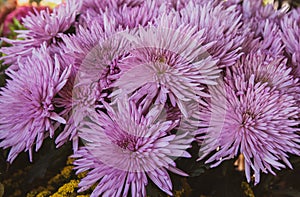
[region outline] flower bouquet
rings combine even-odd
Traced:
[[[0,92],[0,147],[8,150],[7,161],[12,164],[23,151],[28,152],[30,161],[35,163],[35,155],[50,138],[57,148],[62,150],[70,141],[72,145],[71,161],[77,174],[85,173],[76,181],[69,183],[76,185],[78,194],[91,190],[91,196],[181,196],[200,196],[198,189],[186,187],[188,177],[201,177],[201,170],[222,166],[227,161],[236,161],[244,173],[241,177],[246,196],[254,195],[249,185],[259,185],[261,174],[275,174],[285,167],[293,168],[290,159],[300,155],[299,115],[300,109],[299,83],[300,69],[300,9],[286,7],[247,0],[200,0],[166,1],[116,0],[108,1],[86,0],[74,1],[68,0],[51,11],[47,9],[31,13],[21,20],[26,29],[17,31],[17,39],[1,39],[10,46],[1,48],[3,64],[10,66],[5,70],[6,83]],[[183,181],[185,194],[175,191],[172,182]],[[50,163],[51,153],[44,155]],[[69,197],[67,186],[62,190]],[[49,196],[52,192],[46,192],[42,196]]]

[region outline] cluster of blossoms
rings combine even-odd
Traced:
[[[189,175],[176,167],[176,158],[190,158],[189,149],[195,141],[199,146],[199,160],[204,160],[214,168],[225,160],[234,158],[242,154],[244,158],[246,179],[251,182],[251,176],[255,175],[255,183],[259,182],[261,172],[275,174],[274,170],[292,166],[288,159],[290,155],[300,155],[300,95],[299,79],[300,75],[300,9],[290,11],[274,8],[270,5],[262,5],[250,0],[213,0],[160,1],[146,0],[109,0],[103,1],[91,0],[69,1],[51,10],[44,10],[30,14],[22,20],[26,30],[19,30],[17,40],[2,39],[13,46],[1,48],[0,52],[6,55],[1,59],[10,66],[6,71],[8,79],[5,87],[0,90],[0,148],[11,148],[7,159],[10,163],[23,151],[28,151],[32,161],[32,149],[39,150],[45,138],[54,138],[58,148],[70,140],[73,144],[76,173],[89,171],[79,184],[81,192],[97,184],[91,196],[146,196],[146,188],[149,179],[168,195],[172,195],[172,183],[168,171],[183,176]]]

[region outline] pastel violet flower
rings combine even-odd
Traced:
[[[282,18],[281,25],[282,32],[281,35],[285,46],[285,50],[288,54],[292,64],[293,65],[294,73],[296,77],[300,77],[300,42],[299,38],[300,24],[300,18],[299,20],[300,14],[300,8],[293,10]]]
[[[146,187],[151,181],[168,196],[172,195],[172,183],[169,172],[182,176],[189,176],[177,167],[176,158],[191,158],[188,150],[195,139],[200,147],[198,160],[204,160],[213,168],[225,161],[243,155],[247,182],[259,183],[261,172],[274,174],[285,167],[293,168],[288,158],[292,155],[300,156],[300,38],[300,8],[292,10],[275,9],[272,5],[264,5],[251,0],[108,0],[67,0],[52,11],[48,9],[40,11],[36,10],[21,20],[26,29],[17,31],[18,37],[15,41],[2,37],[0,41],[12,46],[0,48],[0,61],[9,66],[5,73],[8,79],[5,87],[0,88],[0,148],[10,149],[7,159],[11,164],[22,151],[29,152],[30,162],[33,156],[33,150],[38,151],[47,137],[54,138],[57,148],[72,141],[74,162],[76,173],[87,172],[86,176],[80,180],[78,193],[93,188],[92,196],[146,196]]]
[[[269,55],[271,55],[276,58],[277,57],[283,57],[284,55],[284,46],[283,41],[280,35],[280,26],[275,23],[268,20],[266,20],[265,25],[263,28],[261,33],[262,37],[260,44],[258,45],[261,48],[256,50],[262,50]]]
[[[280,19],[286,11],[287,10],[276,10],[272,4],[263,5],[262,1],[261,3],[260,3],[249,0],[244,0],[242,4],[241,13],[242,13],[244,26],[250,27],[250,28],[254,33],[255,31],[255,36],[257,36],[261,33],[265,26],[265,23],[267,19],[278,25],[279,25]]]
[[[18,6],[17,8],[6,16],[5,19],[3,27],[3,33],[4,35],[8,35],[10,33],[10,29],[9,28],[10,24],[12,24],[14,19],[16,19],[22,23],[22,19],[27,16],[30,12],[34,12],[34,10],[39,11],[47,9],[47,7],[39,6],[40,7],[24,6]]]
[[[243,50],[242,48],[243,53],[248,54],[254,51],[259,51],[275,58],[283,58],[284,56],[284,46],[279,25],[275,23],[268,19],[267,18],[264,22],[265,25],[262,28],[259,36],[255,36],[255,33],[253,33],[249,32],[249,34],[242,46]]]
[[[100,111],[94,115],[86,118],[80,129],[79,135],[85,143],[85,146],[79,149],[73,157],[75,157],[74,165],[78,173],[88,170],[87,176],[83,178],[79,184],[80,189],[79,192],[84,191],[96,183],[98,183],[91,196],[127,196],[130,189],[133,196],[146,196],[146,186],[148,183],[148,178],[163,191],[172,196],[172,183],[167,171],[168,170],[183,176],[188,175],[177,168],[174,159],[181,157],[192,157],[186,150],[191,147],[192,138],[186,133],[182,133],[170,134],[171,130],[177,125],[176,121],[165,120],[158,118],[162,110],[162,105],[156,105],[151,108],[148,113],[143,115],[142,109],[133,102],[128,101],[128,98],[124,97],[116,102],[116,105],[111,106],[104,103],[107,113]]]
[[[0,97],[0,147],[5,148],[11,148],[7,160],[11,163],[21,151],[29,151],[30,160],[32,160],[32,149],[35,145],[36,152],[41,146],[44,139],[48,136],[53,137],[55,129],[54,126],[57,123],[64,124],[67,122],[56,113],[53,104],[53,99],[66,83],[70,72],[70,67],[61,72],[60,65],[56,56],[53,61],[44,45],[39,49],[33,49],[31,57],[26,57],[26,60],[18,63],[19,70],[15,71],[9,68],[6,72],[10,79],[7,82],[6,86],[1,88]]]
[[[139,28],[135,33],[131,34],[125,35],[132,45],[130,53],[126,58],[120,60],[119,67],[121,71],[120,76],[112,85],[114,91],[109,97],[117,97],[126,94],[133,94],[132,100],[145,97],[143,96],[151,95],[155,97],[148,97],[148,99],[153,100],[157,103],[165,104],[168,98],[174,107],[177,105],[185,116],[189,116],[185,108],[184,103],[189,101],[200,102],[202,97],[209,96],[204,90],[207,86],[216,84],[215,80],[219,77],[220,70],[216,66],[217,61],[207,54],[207,50],[213,43],[202,44],[205,38],[203,30],[199,31],[195,28],[183,24],[178,27],[175,18],[171,15],[165,15],[154,25],[150,25],[145,28]]]
[[[106,1],[90,0],[86,0],[82,2],[84,3],[83,4],[81,12],[84,13],[85,13],[90,9],[94,9],[95,12],[97,12],[105,10],[106,8],[115,9],[123,6],[124,5],[128,6],[129,7],[135,7],[139,6],[145,2],[142,0],[113,0],[109,1],[105,0]]]
[[[64,129],[56,139],[56,143],[58,147],[62,145],[69,140],[73,142],[73,149],[78,150],[78,128],[82,119],[87,112],[91,110],[96,110],[93,108],[100,107],[95,103],[99,103],[107,97],[106,91],[109,91],[110,85],[118,78],[119,70],[117,66],[118,59],[127,54],[128,44],[121,34],[123,33],[121,29],[114,29],[114,19],[109,21],[105,14],[103,15],[104,25],[103,29],[99,22],[95,21],[89,30],[80,25],[76,35],[65,35],[61,37],[64,43],[62,47],[63,53],[62,55],[67,62],[71,62],[72,68],[71,77],[66,86],[59,93],[59,97],[55,101],[55,106],[65,109],[59,113],[66,119],[67,123]]]
[[[144,14],[147,13],[151,15],[151,14],[150,10],[146,10],[145,8],[145,4],[149,4],[147,5],[153,4],[153,5],[157,4],[157,1],[152,1],[148,0],[144,1],[140,0],[117,0],[105,1],[89,0],[85,0],[84,2],[83,0],[83,5],[81,10],[81,14],[79,20],[81,25],[89,25],[89,23],[95,20],[99,20],[98,22],[102,24],[103,24],[102,19],[102,15],[106,12],[110,12],[109,13],[105,13],[109,15],[115,19],[116,15],[118,18],[119,16],[120,22],[123,21],[122,17],[122,13],[120,12],[123,8],[126,13],[124,13],[125,18],[128,18],[128,16],[134,16],[142,18],[148,14]],[[129,22],[134,23],[135,23],[134,20]],[[142,10],[146,12],[144,13],[139,11],[141,11]],[[147,7],[151,10],[153,8]],[[121,24],[125,25],[127,24],[123,23]],[[132,10],[132,12],[129,11]],[[141,15],[136,15],[139,14]]]
[[[66,123],[64,128],[56,138],[55,141],[58,147],[62,146],[68,141],[72,141],[73,145],[73,150],[77,152],[79,143],[78,129],[81,123],[85,117],[92,113],[96,110],[101,108],[102,106],[98,104],[102,99],[99,90],[97,83],[90,84],[86,84],[78,85],[77,79],[72,79],[68,81],[68,82],[62,90],[57,94],[60,96],[54,99],[54,105],[59,108],[63,108],[59,115],[65,118],[67,122]]]
[[[287,66],[287,59],[280,56],[275,58],[271,55],[265,54],[260,51],[253,51],[247,55],[243,56],[240,61],[230,68],[227,73],[226,77],[233,88],[238,91],[242,91],[243,87],[243,84],[233,84],[234,80],[237,76],[244,76],[245,80],[249,80],[253,74],[255,83],[266,83],[268,87],[273,88],[283,93],[287,93],[291,95],[295,95],[299,93],[300,89],[298,79],[295,79],[291,73],[292,69]]]
[[[165,1],[164,1],[166,5],[169,10],[180,11],[186,7],[190,2],[192,2],[198,5],[206,4],[210,2],[216,3],[219,1],[201,0],[188,0],[190,1],[182,0],[167,0]]]
[[[127,28],[131,29],[139,27],[140,25],[144,27],[148,25],[149,23],[153,23],[157,17],[161,14],[162,10],[164,10],[165,9],[163,5],[158,5],[160,4],[156,1],[152,1],[143,1],[145,2],[141,5],[136,7],[131,8],[127,6],[123,6],[116,12],[115,13],[113,9],[105,11],[109,14],[108,15],[112,17],[113,15],[116,19],[116,24],[122,26],[124,29]]]
[[[243,1],[242,7],[240,11],[241,15],[243,15],[243,24],[244,22],[243,28],[247,31],[251,30],[246,37],[245,41],[243,44],[243,52],[248,53],[251,51],[259,50],[269,54],[276,58],[280,56],[284,57],[284,47],[283,40],[281,34],[280,22],[286,13],[286,9],[275,9],[273,4],[262,5],[263,3],[259,4],[249,0],[245,0],[247,1]]]
[[[18,57],[24,57],[29,56],[34,48],[39,48],[42,43],[46,42],[48,47],[51,47],[51,45],[55,45],[60,41],[61,37],[65,32],[69,30],[72,25],[74,25],[75,20],[81,5],[82,1],[74,1],[68,0],[66,3],[56,7],[50,13],[49,9],[43,10],[39,12],[35,10],[35,13],[29,13],[23,20],[23,24],[26,30],[21,30],[15,31],[19,34],[17,40],[10,40],[5,38],[1,38],[6,42],[13,45],[13,46],[1,48],[0,53],[1,52],[7,55],[2,58],[6,64],[14,64]]]
[[[203,107],[198,116],[201,120],[202,127],[198,131],[198,137],[202,142],[199,154],[201,160],[206,158],[208,154],[213,153],[206,162],[211,164],[211,167],[216,167],[225,160],[233,158],[243,153],[245,160],[245,172],[248,183],[250,182],[252,172],[254,172],[255,178],[255,184],[260,183],[260,172],[276,174],[273,169],[279,170],[286,167],[292,168],[291,164],[288,160],[288,154],[300,155],[300,138],[298,132],[299,119],[297,119],[299,111],[297,102],[294,97],[276,89],[276,87],[271,87],[266,83],[257,80],[254,72],[249,78],[244,75],[235,75],[231,82],[225,81],[225,84],[211,87],[210,92],[212,96],[208,102],[208,107]],[[237,87],[231,87],[233,83]]]
[[[88,11],[84,14],[80,16],[82,25],[83,24],[88,26],[92,26],[91,23],[96,20],[102,25],[104,24],[104,19],[103,14],[105,14],[107,18],[112,19],[115,21],[114,25],[117,30],[120,26],[124,29],[128,28],[131,29],[136,28],[140,25],[143,26],[147,26],[149,22],[154,22],[157,17],[163,12],[166,11],[166,6],[156,1],[147,0],[142,3],[138,6],[134,6],[132,7],[127,4],[119,7],[109,7],[109,6],[104,9],[97,12],[92,11]]]
[[[89,82],[95,81],[99,80],[100,76],[103,72],[107,72],[107,68],[114,65],[112,65],[117,59],[122,57],[122,55],[126,55],[126,51],[128,50],[128,42],[123,38],[122,34],[127,31],[120,28],[115,29],[115,23],[116,23],[114,19],[110,19],[104,13],[103,18],[104,23],[103,28],[99,22],[100,21],[94,21],[88,29],[83,26],[79,26],[77,33],[78,34],[70,35],[61,36],[65,46],[61,46],[65,56],[73,60],[73,71],[74,77],[77,75],[85,75],[88,79]]]
[[[256,83],[267,83],[267,87],[273,88],[283,93],[293,97],[300,104],[300,100],[299,96],[300,92],[299,79],[293,76],[292,68],[288,66],[288,60],[282,56],[273,57],[273,53],[272,55],[266,54],[258,49],[258,51],[251,52],[247,55],[242,57],[240,61],[229,69],[226,76],[227,80],[228,78],[229,83],[235,81],[231,79],[233,79],[237,76],[244,76],[247,81],[253,74]],[[237,91],[241,91],[242,83],[239,87],[237,84],[230,84]],[[300,111],[298,108],[299,114],[300,116]]]
[[[246,30],[242,28],[242,17],[238,11],[236,5],[226,7],[223,1],[217,4],[214,2],[209,2],[205,4],[199,4],[191,1],[179,12],[178,19],[178,24],[184,23],[198,28],[198,30],[204,30],[205,39],[202,44],[205,44],[213,42],[213,46],[208,49],[208,53],[215,59],[219,60],[218,65],[220,67],[227,67],[232,65],[239,59],[242,54],[241,51],[241,47],[245,38]]]

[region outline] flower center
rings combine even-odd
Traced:
[[[118,140],[116,143],[120,148],[124,150],[135,151],[134,143],[132,139],[126,138],[127,139]]]
[[[256,115],[252,112],[249,110],[245,110],[247,111],[243,113],[242,120],[242,125],[243,127],[247,127],[252,125],[254,118],[255,120]]]
[[[169,65],[165,64],[167,63],[156,62],[155,64],[154,62],[154,67],[156,75],[155,77],[157,78],[156,80],[161,84],[168,84],[168,77],[169,69]]]
[[[52,104],[45,101],[43,101],[40,103],[42,111],[42,115],[45,117],[49,116],[50,113],[49,112],[53,110],[54,110],[54,108]]]

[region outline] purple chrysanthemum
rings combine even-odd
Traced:
[[[35,12],[34,11],[35,8],[38,12],[42,10],[48,9],[47,7],[39,6],[40,7],[24,6],[18,6],[17,8],[6,16],[5,19],[3,26],[3,35],[9,35],[10,31],[9,27],[13,22],[14,19],[16,19],[22,23],[22,19],[28,14],[31,12]]]
[[[159,116],[162,110],[162,105],[152,106],[151,110],[145,115],[143,115],[142,109],[133,102],[128,101],[124,96],[122,100],[118,100],[116,106],[111,106],[104,104],[107,110],[107,114],[101,111],[85,120],[80,129],[80,136],[85,142],[85,146],[75,153],[74,157],[77,158],[74,163],[78,173],[88,170],[90,170],[85,178],[82,179],[79,185],[81,191],[85,190],[99,181],[91,196],[127,196],[131,187],[131,196],[146,196],[146,191],[145,187],[148,183],[147,176],[161,189],[168,194],[172,196],[172,185],[167,169],[179,175],[186,176],[186,174],[177,168],[173,158],[190,156],[186,149],[190,147],[193,140],[188,133],[172,134],[169,132],[177,125],[177,121],[172,121],[160,120]]]
[[[135,7],[141,5],[145,1],[141,0],[105,0],[101,1],[95,0],[86,0],[82,2],[84,3],[83,4],[81,12],[84,13],[88,11],[89,9],[93,9],[95,13],[96,12],[97,12],[105,10],[106,8],[115,9],[123,6],[124,5],[128,6],[129,7]]]
[[[268,19],[266,19],[259,35],[255,35],[255,33],[253,32],[249,32],[248,36],[245,40],[242,47],[243,47],[242,51],[247,54],[251,53],[253,51],[259,51],[275,58],[280,58],[284,57],[284,47],[279,26],[274,22]]]
[[[170,15],[164,15],[157,21],[157,26],[151,25],[145,28],[140,28],[133,34],[129,34],[126,36],[131,42],[132,46],[128,57],[124,58],[119,65],[121,71],[120,76],[112,86],[116,88],[111,96],[133,93],[135,99],[150,95],[149,99],[164,104],[169,99],[173,106],[177,105],[185,116],[189,116],[184,103],[190,101],[201,102],[201,97],[209,96],[204,91],[207,85],[213,85],[217,84],[214,80],[219,77],[220,70],[216,66],[217,61],[207,54],[207,49],[211,47],[212,43],[207,43],[206,45],[202,45],[205,38],[203,35],[203,30],[198,31],[197,28],[191,28],[190,26],[183,24],[178,27],[175,19]]]
[[[202,120],[201,124],[202,128],[198,130],[199,139],[203,140],[200,152],[200,159],[202,159],[210,153],[215,153],[205,163],[212,163],[212,167],[219,165],[222,161],[236,157],[240,152],[245,158],[245,173],[248,181],[250,181],[252,171],[254,171],[256,185],[260,179],[260,172],[276,174],[272,168],[279,169],[287,167],[293,168],[288,160],[288,154],[293,154],[300,155],[300,140],[297,127],[300,123],[297,119],[299,111],[297,102],[294,97],[279,90],[275,87],[271,87],[263,81],[257,81],[256,72],[247,77],[246,74],[235,76],[230,83],[221,84],[217,87],[211,87],[210,92],[212,96],[207,107],[203,107],[198,116]]]
[[[236,5],[231,6],[227,7],[221,2],[217,4],[212,2],[209,2],[205,4],[200,4],[190,1],[180,12],[179,18],[178,20],[181,25],[182,22],[196,27],[200,30],[204,29],[205,40],[204,40],[203,44],[214,42],[214,44],[209,50],[208,48],[208,53],[214,57],[214,58],[219,60],[218,65],[220,67],[225,67],[233,65],[236,61],[242,54],[240,51],[242,43],[245,38],[244,33],[245,35],[246,31],[242,29],[241,17],[242,17],[236,9]]]
[[[248,0],[244,0],[242,4],[241,12],[243,17],[244,26],[249,27],[255,34],[257,36],[262,32],[266,24],[265,24],[267,20],[272,21],[272,23],[280,24],[279,23],[280,19],[285,11],[286,10],[276,10],[272,4],[263,5],[263,2],[259,2]]]
[[[295,95],[299,92],[300,88],[299,86],[298,79],[294,79],[291,73],[292,69],[287,66],[287,60],[280,56],[274,58],[273,55],[267,55],[260,51],[254,51],[256,52],[251,52],[247,55],[242,57],[238,63],[231,67],[231,72],[227,72],[227,79],[229,79],[229,82],[234,82],[234,78],[237,76],[244,76],[247,81],[253,74],[254,76],[255,83],[266,83],[270,88],[274,88],[279,91],[283,93],[287,93],[291,95]],[[242,90],[242,83],[237,90]],[[235,84],[231,84],[233,88]]]
[[[122,34],[122,27],[116,28],[116,23],[115,19],[111,18],[109,19],[107,15],[103,13],[102,17],[103,22],[103,26],[97,21],[93,21],[90,28],[86,28],[83,26],[79,26],[77,33],[73,35],[65,35],[61,37],[64,42],[64,46],[61,46],[65,56],[73,59],[73,73],[75,77],[78,73],[78,72],[85,73],[91,81],[95,79],[98,80],[103,71],[112,64],[114,60],[125,54],[128,49],[128,45],[124,38],[118,34]]]
[[[282,38],[285,45],[285,49],[286,51],[289,55],[295,71],[295,75],[300,78],[300,42],[299,38],[300,26],[300,8],[297,9],[293,10],[288,14],[284,16],[281,22],[282,32]]]
[[[19,70],[15,71],[11,69],[7,69],[7,75],[11,79],[7,81],[6,87],[1,89],[0,104],[0,138],[1,140],[0,147],[7,148],[12,147],[8,156],[8,161],[12,162],[21,151],[29,151],[31,161],[32,157],[32,149],[35,143],[36,152],[40,148],[45,137],[49,136],[53,137],[55,129],[53,125],[57,122],[65,124],[65,120],[54,111],[53,98],[64,86],[70,73],[70,69],[65,69],[62,73],[61,70],[60,65],[56,57],[52,60],[44,44],[41,49],[32,51],[32,56],[23,61],[18,63]]]
[[[261,49],[255,48],[259,51],[252,51],[247,55],[242,57],[238,63],[231,67],[230,72],[227,72],[227,78],[232,87],[239,87],[232,83],[234,78],[237,76],[244,76],[246,80],[250,79],[251,75],[255,75],[254,76],[255,83],[267,83],[267,87],[273,88],[285,94],[292,96],[296,99],[299,104],[300,101],[299,96],[300,92],[299,79],[293,76],[292,68],[288,67],[288,60],[281,55],[269,54],[269,52],[265,53],[266,51],[262,46]],[[243,89],[240,87],[237,91]],[[300,112],[300,109],[297,110]]]
[[[3,38],[3,40],[13,45],[14,46],[8,47],[3,47],[0,51],[6,55],[1,59],[4,59],[6,64],[14,64],[19,56],[24,57],[29,56],[34,48],[39,48],[42,43],[46,42],[48,46],[55,45],[61,39],[61,35],[68,30],[69,30],[72,25],[74,25],[76,15],[77,15],[81,5],[82,1],[74,1],[68,0],[66,4],[63,4],[53,9],[51,13],[48,9],[33,13],[29,13],[29,15],[23,19],[23,24],[26,30],[18,30],[17,33],[19,33],[17,40],[11,40]]]
[[[153,22],[159,15],[163,11],[165,11],[166,7],[162,5],[155,1],[147,0],[142,3],[138,6],[131,7],[130,5],[126,4],[122,6],[112,7],[108,6],[103,9],[101,9],[97,12],[89,10],[87,12],[80,16],[82,23],[88,26],[92,26],[93,21],[97,20],[96,21],[102,25],[104,24],[104,19],[103,14],[105,14],[107,18],[114,20],[115,29],[119,28],[120,26],[125,29],[127,28],[132,29],[138,27],[139,25],[146,26],[149,22]]]
[[[70,79],[62,90],[58,93],[59,97],[55,98],[54,102],[55,106],[65,109],[60,112],[61,116],[66,119],[66,123],[64,129],[57,137],[55,142],[59,148],[61,146],[69,140],[73,142],[73,150],[77,152],[79,143],[78,128],[83,120],[84,117],[87,116],[95,110],[102,106],[96,103],[102,100],[98,87],[98,83],[78,85],[79,83],[74,79]]]
[[[126,55],[127,45],[128,45],[121,36],[118,36],[119,30],[115,29],[114,20],[109,21],[105,14],[103,14],[104,25],[103,29],[101,24],[95,21],[89,30],[80,25],[76,35],[65,35],[61,37],[65,43],[62,49],[64,52],[63,56],[72,61],[72,70],[71,77],[66,86],[59,93],[59,98],[56,99],[55,105],[65,109],[60,113],[67,121],[66,126],[56,140],[56,142],[59,146],[65,143],[69,139],[73,141],[74,148],[76,151],[78,144],[78,136],[77,127],[79,126],[81,119],[79,114],[87,108],[93,108],[96,103],[102,100],[106,95],[105,91],[117,77],[119,72],[117,66],[118,58],[122,57],[122,53]]]

